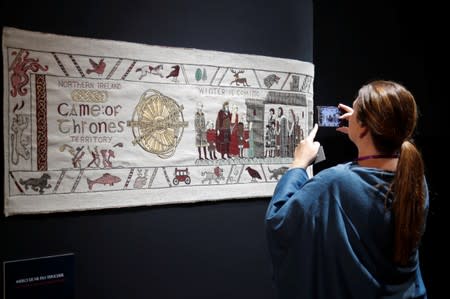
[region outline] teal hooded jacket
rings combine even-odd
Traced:
[[[373,168],[361,167],[357,163],[351,162],[323,170],[310,179],[304,169],[294,168],[287,171],[281,178],[276,187],[266,212],[265,223],[267,242],[272,264],[274,286],[280,299],[294,298],[319,299],[427,298],[426,288],[420,271],[419,256],[419,248],[414,252],[407,267],[399,267],[392,262],[394,243],[394,221],[391,213],[392,195],[388,190],[395,173]],[[425,214],[428,210],[429,200],[427,185],[425,179],[426,203]]]

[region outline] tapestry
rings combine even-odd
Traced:
[[[266,197],[271,196],[278,181],[292,160],[294,148],[313,127],[313,89],[314,67],[312,63],[290,59],[187,48],[168,47],[43,33],[5,27],[3,31],[4,101],[3,109],[4,129],[4,215],[45,213],[126,207]]]

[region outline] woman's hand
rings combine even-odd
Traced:
[[[348,120],[353,113],[353,108],[341,103],[338,106],[338,108],[346,112],[339,117],[340,120]],[[348,127],[346,126],[341,126],[337,128],[336,129],[336,130],[345,134],[348,134]]]
[[[311,164],[312,164],[317,155],[320,145],[320,143],[314,140],[318,130],[318,126],[316,123],[313,128],[307,137],[298,144],[295,150],[294,155],[294,159],[290,167],[293,168],[307,168]]]

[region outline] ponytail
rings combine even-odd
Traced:
[[[392,183],[392,190],[395,194],[394,201],[392,206],[395,226],[394,241],[395,248],[394,251],[394,262],[400,265],[407,265],[410,259],[412,254],[418,246],[424,231],[425,213],[424,214],[425,203],[424,166],[422,157],[419,151],[414,144],[409,141],[404,141],[401,146],[401,150],[396,172],[395,177]]]

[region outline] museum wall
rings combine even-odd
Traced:
[[[264,232],[264,216],[268,198],[247,200],[231,200],[222,202],[146,207],[37,215],[1,217],[0,224],[2,245],[0,249],[2,261],[70,253],[75,253],[75,292],[76,298],[245,298],[274,298]],[[12,2],[2,3],[2,25],[29,30],[76,36],[124,41],[155,45],[213,50],[296,59],[312,62],[313,3],[308,0],[259,1],[233,0],[229,1],[179,0],[157,1],[90,1],[82,0],[68,4],[61,1],[45,1],[28,3]]]
[[[445,153],[441,143],[448,135],[445,122],[448,102],[443,100],[443,78],[438,75],[440,62],[444,57],[439,43],[429,32],[442,33],[442,19],[431,17],[440,12],[438,8],[398,1],[379,0],[376,4],[324,1],[293,0],[271,1],[206,1],[202,0],[132,1],[124,3],[117,1],[81,1],[68,5],[58,1],[44,1],[27,4],[16,2],[2,2],[2,25],[30,30],[77,36],[126,41],[148,44],[263,55],[309,61],[315,63],[314,97],[316,105],[333,105],[339,102],[351,104],[359,87],[372,79],[390,79],[400,81],[413,92],[419,105],[421,116],[415,141],[423,152],[432,197],[426,235],[421,245],[423,273],[431,298],[437,298],[443,284],[436,273],[448,246],[443,244],[440,237],[448,204],[443,200],[443,176],[436,173],[443,167]],[[0,223],[1,240],[0,255],[2,261],[67,253],[75,253],[75,294],[77,298],[275,298],[271,284],[270,267],[264,233],[263,221],[268,198],[246,200],[232,200],[220,202],[161,206],[7,217],[1,216]],[[356,152],[350,142],[332,129],[322,128],[317,137],[324,147],[326,160],[316,165],[315,173],[334,164],[354,159]]]

